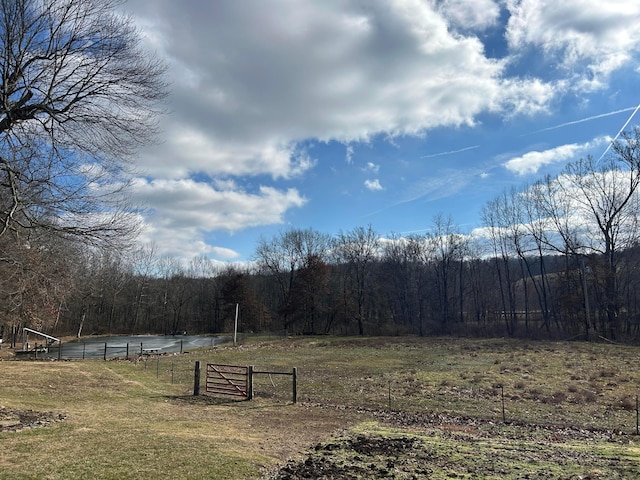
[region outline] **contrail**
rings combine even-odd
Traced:
[[[549,127],[522,135],[525,136],[543,132],[560,128],[593,120],[622,113],[633,110],[637,111],[638,107],[630,107],[611,112],[601,114],[569,122]]]
[[[475,145],[477,146],[472,146],[464,148],[457,150],[438,153],[424,156],[420,157],[421,158],[431,158],[440,156],[449,155],[462,152],[469,150],[475,149],[480,147],[480,145]]]
[[[609,143],[607,147],[601,156],[598,158],[598,162],[603,158],[610,149],[611,147],[616,141],[636,114],[640,108],[640,104],[635,108],[633,112],[615,136]]]

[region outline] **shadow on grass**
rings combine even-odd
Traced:
[[[207,406],[214,405],[223,406],[241,405],[246,408],[250,408],[254,409],[261,408],[271,408],[277,406],[288,406],[295,405],[291,402],[284,403],[278,402],[261,403],[259,399],[254,399],[252,402],[242,398],[217,397],[209,395],[200,395],[196,396],[192,395],[166,395],[161,397],[173,403],[177,403],[191,405],[200,405]],[[268,396],[259,395],[262,397],[267,398]]]

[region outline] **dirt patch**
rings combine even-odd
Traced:
[[[476,438],[485,438],[502,437],[514,440],[527,440],[534,439],[562,443],[570,440],[587,441],[603,441],[615,443],[626,443],[632,438],[637,438],[628,432],[597,428],[583,428],[562,424],[539,424],[531,422],[513,421],[501,422],[491,419],[457,415],[450,415],[434,412],[409,412],[315,403],[306,403],[305,405],[322,409],[337,410],[350,410],[366,416],[381,424],[393,427],[417,429],[435,429],[445,435],[452,437],[470,435]]]
[[[344,480],[376,478],[407,479],[429,478],[552,479],[586,478],[593,479],[616,478],[640,478],[636,460],[615,454],[607,445],[636,443],[636,436],[600,429],[582,429],[569,426],[495,422],[476,418],[363,409],[359,412],[375,419],[374,426],[366,431],[353,431],[342,436],[318,444],[301,458],[293,459],[263,478],[271,480],[327,479]],[[340,409],[349,407],[322,405],[326,409]]]
[[[480,446],[473,443],[443,442],[441,438],[428,438],[409,434],[396,437],[360,434],[355,436],[317,445],[314,450],[303,461],[290,461],[268,480],[288,480],[317,479],[348,480],[378,478],[395,479],[450,478],[522,479],[553,480],[580,478],[585,479],[626,478],[636,478],[637,471],[630,465],[621,465],[615,473],[605,470],[612,459],[598,457],[581,450],[574,451],[565,449],[519,447],[500,441],[491,443],[489,456]]]
[[[324,444],[317,445],[314,452],[301,462],[290,462],[281,469],[272,479],[285,480],[292,480],[313,478],[318,479],[400,478],[412,478],[411,474],[423,475],[431,472],[423,467],[430,459],[430,453],[418,438],[404,437],[391,438],[376,436],[359,435],[354,438],[348,438]]]
[[[0,432],[5,431],[17,431],[27,429],[45,427],[56,423],[62,421],[66,418],[65,414],[50,412],[40,412],[32,410],[22,410],[12,409],[0,406]]]

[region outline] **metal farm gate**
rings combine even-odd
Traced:
[[[254,395],[254,389],[253,385],[254,375],[262,374],[269,375],[280,375],[291,376],[292,380],[292,402],[297,404],[297,368],[294,367],[291,372],[267,371],[256,371],[253,366],[245,366],[214,364],[207,364],[205,386],[205,393],[212,395],[234,396],[247,400],[252,400]],[[196,361],[194,373],[194,396],[200,395],[200,361]]]
[[[251,385],[251,376],[250,367],[214,364],[207,364],[206,377],[206,394],[213,394],[235,396],[250,400],[252,398]]]

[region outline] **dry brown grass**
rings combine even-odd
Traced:
[[[473,435],[486,436],[490,424],[492,437],[513,436],[514,440],[502,449],[535,448],[524,441],[547,442],[558,431],[598,430],[605,433],[588,443],[613,457],[625,455],[638,460],[635,439],[635,398],[640,376],[635,368],[640,348],[597,344],[430,338],[297,338],[251,343],[144,361],[0,362],[0,406],[64,413],[67,420],[52,426],[15,433],[1,432],[0,478],[150,478],[159,474],[173,478],[255,478],[291,457],[296,458],[315,444],[364,425],[377,436],[381,428],[369,423],[394,425],[418,435],[456,434],[456,441],[477,441]],[[285,371],[297,366],[299,375],[299,405],[290,404],[290,378],[264,375],[256,380],[257,399],[251,403],[191,396],[194,360],[206,362],[246,365]],[[449,419],[478,419],[478,423],[447,421],[434,425],[408,420],[417,414]],[[485,450],[468,447],[469,459],[491,453],[497,447],[489,442]],[[553,429],[510,431],[525,425],[551,425]],[[625,442],[607,442],[607,432],[622,432]],[[504,391],[507,424],[502,423],[501,396]]]
[[[349,412],[328,412],[259,400],[251,403],[192,397],[186,393],[183,385],[172,385],[158,381],[137,365],[127,362],[0,362],[0,405],[10,408],[63,413],[67,419],[52,426],[13,432],[0,432],[3,451],[0,457],[0,478],[67,479],[76,478],[115,479],[138,478],[255,478],[267,469],[355,422]]]

